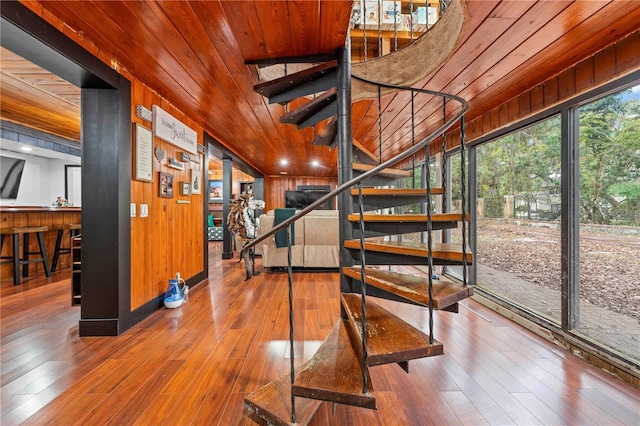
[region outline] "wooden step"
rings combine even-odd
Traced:
[[[376,402],[367,368],[366,373],[368,386],[367,393],[363,393],[363,373],[359,348],[353,342],[357,342],[357,337],[351,336],[348,327],[348,320],[341,319],[333,328],[314,356],[301,367],[292,387],[292,393],[296,396],[374,409],[376,408]]]
[[[429,336],[376,304],[367,297],[366,301],[367,343],[367,351],[368,365],[372,366],[393,363],[405,362],[410,360],[443,354],[443,345],[435,340],[429,344]],[[359,344],[362,345],[362,324],[361,295],[352,293],[342,293],[341,297],[343,306],[350,320],[354,331],[360,339]]]
[[[427,231],[427,214],[363,214],[365,237],[374,237],[390,235],[396,235]],[[434,230],[452,229],[458,227],[458,222],[462,220],[462,215],[453,213],[439,214],[431,214],[431,229]],[[352,223],[354,230],[354,238],[359,238],[360,233],[359,214],[350,214],[347,219]],[[466,215],[468,221],[470,215]]]
[[[398,273],[371,268],[365,268],[365,277],[367,285],[372,286],[398,296],[411,302],[424,306],[429,306],[428,278],[405,274]],[[433,305],[435,309],[445,309],[464,299],[470,297],[473,293],[473,287],[469,285],[465,286],[442,277],[433,281]],[[357,281],[361,282],[361,271],[359,266],[355,267],[347,267],[343,268],[343,274]]]
[[[371,188],[363,188],[364,211],[365,211],[424,203],[426,199],[426,189],[422,188],[415,189],[385,188]],[[355,204],[359,203],[358,192],[358,188],[351,189],[351,194]],[[442,188],[431,188],[431,195],[441,195],[443,192]]]
[[[337,116],[333,116],[329,121],[322,129],[318,131],[315,137],[312,142],[312,145],[319,146],[328,146],[332,148],[335,142],[337,134]]]
[[[280,117],[280,122],[286,124],[291,124],[296,125],[298,130],[307,127],[312,126],[337,114],[337,90],[332,88],[290,112]]]
[[[254,91],[268,98],[270,103],[286,103],[303,96],[324,92],[337,85],[337,61],[334,60],[311,68],[272,80],[261,83],[254,86]]]
[[[363,196],[368,197],[377,197],[386,198],[390,197],[394,198],[415,196],[424,198],[426,195],[426,188],[378,188],[368,187],[363,189]],[[431,188],[431,195],[440,195],[443,193],[443,189],[439,187],[435,188]],[[354,196],[358,196],[358,189],[351,189],[351,194]]]
[[[365,241],[366,259],[366,264],[426,264],[426,260],[428,256],[427,244],[418,242],[408,241]],[[435,265],[461,265],[463,260],[462,249],[460,244],[437,243],[432,243],[432,254]],[[352,256],[360,262],[360,240],[346,240],[344,246],[351,251]],[[471,251],[467,248],[466,253],[467,264],[471,265],[472,259]]]
[[[426,223],[428,218],[427,214],[375,214],[365,213],[363,216],[363,221],[367,223]],[[458,213],[450,213],[440,214],[432,213],[431,218],[432,222],[458,222],[462,220],[462,214]],[[347,219],[351,222],[358,222],[360,218],[359,214],[350,214]],[[469,214],[465,215],[467,222],[471,216]]]
[[[411,177],[411,172],[407,170],[403,170],[391,168],[388,168],[381,171],[378,175],[389,178],[402,178]],[[370,170],[376,167],[375,165],[364,164],[362,163],[352,163],[352,170],[360,172],[365,172]]]
[[[285,375],[249,394],[245,397],[244,402],[249,417],[255,420],[260,419],[268,424],[282,426],[289,425],[293,425],[291,417],[291,386],[290,375]],[[300,398],[296,398],[295,402],[296,410],[296,421],[295,425],[305,425],[309,423],[322,401]]]

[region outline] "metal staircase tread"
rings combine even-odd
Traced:
[[[427,243],[408,241],[365,241],[364,247],[366,251],[392,254],[404,256],[410,256],[424,258],[428,257]],[[456,262],[463,262],[462,248],[460,244],[440,243],[432,243],[432,255],[434,259]],[[360,250],[360,240],[346,240],[344,245],[346,249]],[[466,260],[469,265],[472,261],[471,250],[467,247],[466,254]]]
[[[367,284],[421,305],[425,306],[429,306],[428,278],[393,272],[372,268],[365,268],[365,279]],[[469,297],[473,294],[473,287],[469,285],[465,286],[460,283],[454,282],[444,278],[433,281],[433,305],[435,309],[444,309],[460,301]],[[359,281],[361,280],[361,274],[360,267],[347,267],[343,269],[344,275]]]
[[[362,188],[363,196],[368,197],[392,197],[415,196],[426,196],[426,188],[378,188],[370,187],[368,188]],[[431,195],[441,195],[443,192],[443,188],[431,188]],[[350,190],[353,196],[358,196],[358,188]]]
[[[280,117],[280,122],[286,124],[291,124],[295,125],[300,129],[316,124],[337,114],[337,92],[336,88],[332,88],[290,112]]]
[[[376,156],[357,140],[354,138],[352,138],[352,144],[354,148],[355,148],[367,156],[369,160],[376,164],[379,164],[379,160]]]
[[[357,340],[356,336],[351,337],[348,328],[348,320],[341,319],[335,325],[314,356],[301,367],[292,386],[292,393],[296,396],[374,409],[376,408],[376,401],[368,370],[366,372],[368,387],[368,393],[363,393],[363,377],[360,353],[352,342]]]
[[[269,424],[281,426],[292,425],[291,420],[291,390],[290,375],[285,375],[245,396],[244,403],[247,410],[251,413],[251,417],[257,417]],[[305,425],[310,422],[322,401],[301,398],[295,400],[296,408],[296,421],[295,425]]]
[[[372,223],[376,222],[395,223],[411,222],[426,223],[427,221],[427,214],[364,214],[362,219],[366,222]],[[462,221],[462,214],[456,213],[434,214],[436,213],[430,215],[433,222],[445,222]],[[359,222],[359,214],[350,214],[347,219],[351,222]],[[467,221],[470,217],[469,214],[465,215]]]
[[[254,91],[268,98],[270,103],[287,102],[302,96],[325,91],[337,84],[337,78],[326,78],[337,71],[337,61],[333,60],[295,73],[254,85]],[[309,90],[302,93],[292,93],[296,89],[300,89],[303,85],[315,82],[321,79],[326,79],[318,86],[310,85]]]
[[[391,168],[388,168],[381,171],[378,175],[380,176],[387,177],[402,178],[411,176],[411,172],[406,170],[395,169]],[[352,163],[352,169],[356,171],[363,172],[369,171],[377,166],[374,165],[364,164],[360,163]]]
[[[312,140],[312,145],[317,146],[327,146],[331,147],[335,140],[337,133],[337,116],[333,116],[323,128],[318,131],[316,137]]]
[[[429,344],[429,336],[376,304],[368,298],[365,303],[366,307],[367,337],[367,359],[370,366],[401,362],[443,354],[443,345],[435,340]],[[351,322],[350,324],[359,338],[358,344],[362,345],[362,328],[361,295],[352,293],[342,293],[341,297],[343,306]]]

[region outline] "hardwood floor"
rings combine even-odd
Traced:
[[[251,281],[244,282],[244,268],[234,260],[220,260],[220,243],[211,243],[211,278],[191,289],[189,302],[176,310],[160,310],[120,336],[78,338],[79,306],[71,306],[69,271],[58,271],[51,279],[31,278],[15,289],[10,281],[1,281],[1,424],[181,425],[190,424],[253,425],[243,412],[243,396],[288,371],[288,324],[286,274],[263,271]],[[338,405],[323,403],[311,424],[316,425],[538,424],[640,425],[640,391],[605,373],[470,300],[463,301],[459,313],[436,312],[434,336],[444,344],[445,355],[410,362],[410,375],[394,364],[370,368],[376,392],[378,411]],[[296,366],[312,355],[339,317],[339,294],[336,273],[296,273],[294,287]],[[384,301],[383,306],[415,325],[426,324],[426,309]]]

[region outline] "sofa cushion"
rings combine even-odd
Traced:
[[[331,212],[331,214],[325,214],[315,215],[311,213],[305,217],[304,224],[304,231],[305,235],[304,240],[305,245],[324,245],[339,246],[339,230],[338,211],[323,211],[326,212]]]

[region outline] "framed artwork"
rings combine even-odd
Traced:
[[[209,183],[209,202],[222,202],[223,192],[223,182],[220,180],[210,180]]]
[[[191,182],[180,182],[180,194],[183,195],[190,195],[191,193]]]
[[[202,173],[200,163],[194,163],[191,170],[191,194],[201,194],[202,190]]]
[[[134,179],[142,181],[151,182],[153,181],[153,163],[152,159],[153,143],[152,131],[139,124],[135,123],[134,130],[134,145],[135,149],[133,161],[134,163]]]
[[[173,175],[163,172],[159,172],[159,197],[168,198],[173,198]]]

